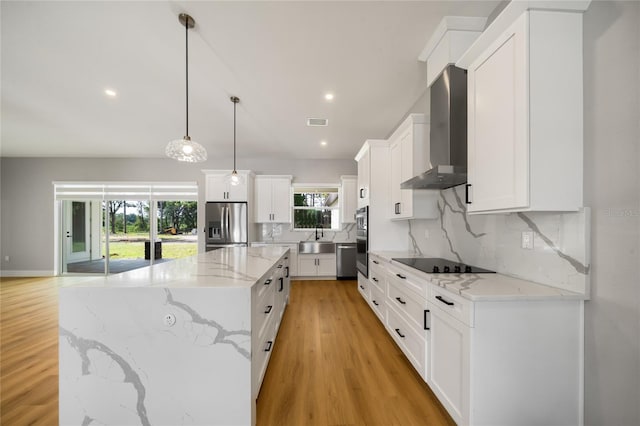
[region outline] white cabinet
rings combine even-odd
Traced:
[[[355,215],[358,207],[357,200],[357,176],[341,176],[341,185],[339,198],[340,202],[341,222],[342,224],[351,223],[355,223]]]
[[[205,191],[206,197],[206,201],[211,201],[215,202],[224,201],[247,202],[250,198],[253,178],[253,174],[248,171],[237,171],[241,178],[241,183],[238,185],[231,185],[229,178],[231,171],[211,171],[205,170],[206,178],[206,187]]]
[[[390,138],[391,202],[388,208],[392,219],[438,218],[437,201],[440,192],[436,190],[423,190],[401,189],[401,183],[431,168],[429,158],[429,126],[427,117],[423,114],[410,114],[407,118],[394,132]]]
[[[368,145],[366,143],[356,157],[358,173],[357,182],[357,207],[360,208],[368,206],[370,199],[370,172],[371,168],[370,161],[371,156]]]
[[[290,243],[273,241],[271,242],[254,242],[250,243],[251,247],[263,247],[273,245],[285,247],[289,248],[289,254],[285,256],[288,261],[287,271],[286,275],[293,277],[297,277],[298,259],[297,261],[298,253],[298,243]]]
[[[576,211],[583,205],[583,103],[582,14],[578,13],[538,10],[530,10],[522,13],[506,26],[503,19],[496,19],[457,64],[468,70],[468,212],[473,213],[528,211]],[[504,25],[499,33],[493,25]]]
[[[336,256],[334,252],[333,254],[298,254],[298,275],[306,277],[327,277],[336,275]]]
[[[275,176],[259,175],[255,177],[255,221],[259,223],[291,223],[291,176]]]

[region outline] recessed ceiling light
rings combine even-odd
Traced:
[[[107,96],[112,97],[116,97],[117,93],[113,90],[108,88],[104,90],[104,92]]]
[[[320,142],[320,145],[325,146],[327,145],[327,141],[324,141],[324,140]]]
[[[332,93],[326,93],[325,95],[325,99],[328,101],[330,101],[334,99],[334,94]]]

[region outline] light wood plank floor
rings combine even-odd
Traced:
[[[285,314],[258,400],[258,425],[454,425],[452,421],[388,335],[376,317],[359,295],[354,281],[293,281],[291,293],[291,302]],[[58,287],[70,281],[58,278],[1,278],[0,283],[0,345],[1,357],[0,361],[1,425],[56,425],[58,414],[58,331]]]

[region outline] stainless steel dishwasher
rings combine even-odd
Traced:
[[[354,279],[357,277],[356,260],[356,243],[336,243],[336,264],[337,268],[336,275],[337,279]]]

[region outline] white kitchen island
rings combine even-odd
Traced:
[[[116,275],[88,280],[73,286],[61,288],[59,295],[59,389],[60,425],[254,425],[256,416],[256,399],[288,298],[289,286],[288,249],[279,247],[221,249]]]

